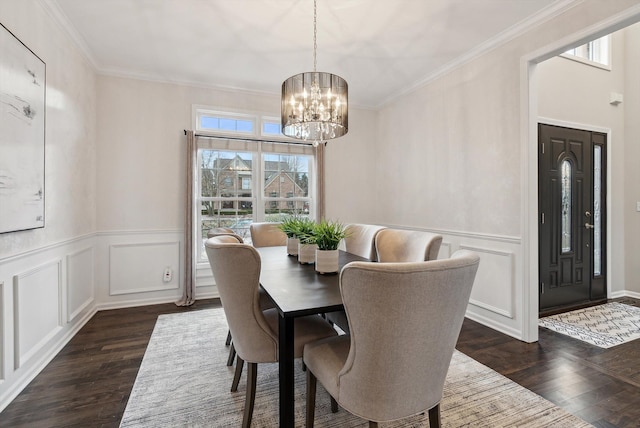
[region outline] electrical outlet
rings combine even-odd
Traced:
[[[165,268],[163,276],[163,281],[166,283],[171,282],[172,278],[172,270],[170,267],[166,267],[168,268]]]

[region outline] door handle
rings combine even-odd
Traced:
[[[593,224],[589,224],[588,222],[584,224],[584,227],[587,229],[594,229],[595,226]]]

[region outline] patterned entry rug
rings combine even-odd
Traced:
[[[539,319],[539,325],[557,332],[603,348],[609,348],[635,339],[640,338],[640,308],[620,303],[614,302],[542,318]]]
[[[246,382],[244,373],[237,393],[229,393],[234,370],[226,365],[228,349],[224,344],[227,326],[222,309],[210,309],[159,316],[121,422],[121,427],[241,427]],[[587,423],[456,350],[450,367],[441,408],[443,427],[590,427]],[[258,370],[257,392],[252,427],[278,427],[278,364],[259,364]],[[316,410],[316,427],[368,427],[368,422],[341,409],[338,413],[331,414],[329,396],[318,383]],[[304,426],[305,398],[305,373],[296,369],[296,426]],[[429,427],[428,417],[419,415],[399,422],[381,424],[381,427]]]

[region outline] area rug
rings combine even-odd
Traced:
[[[557,332],[602,348],[609,348],[635,339],[640,338],[640,308],[620,303],[614,302],[541,318],[538,325]]]
[[[225,365],[229,350],[224,344],[227,326],[222,309],[209,309],[177,314],[163,315],[158,318],[120,425],[124,428],[139,427],[237,427],[241,425],[245,394],[246,379],[244,373],[237,393],[229,393],[234,369]],[[590,425],[553,404],[456,350],[450,367],[441,408],[443,427],[586,427]],[[257,392],[252,427],[278,427],[278,364],[259,364],[258,370]],[[368,427],[368,422],[341,409],[337,414],[331,413],[329,396],[318,383],[316,410],[316,427]],[[296,369],[296,426],[304,426],[305,400],[305,373]],[[381,424],[382,427],[429,427],[428,416],[419,415],[398,422]]]

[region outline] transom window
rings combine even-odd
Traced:
[[[566,51],[562,56],[566,58],[609,70],[611,69],[610,46],[610,36],[607,35],[575,48]]]

